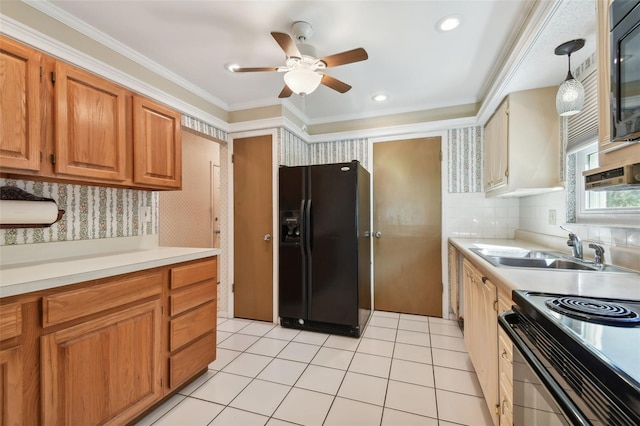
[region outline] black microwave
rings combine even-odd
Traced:
[[[610,7],[611,27],[611,141],[628,141],[640,139],[640,0],[614,0]]]

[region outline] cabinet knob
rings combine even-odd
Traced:
[[[503,349],[502,353],[501,354],[501,358],[508,362],[510,364],[514,363],[510,360],[507,354],[506,349]]]

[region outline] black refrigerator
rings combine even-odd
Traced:
[[[282,326],[359,337],[371,313],[370,175],[356,160],[348,163],[290,167],[280,167],[279,173],[279,314]]]

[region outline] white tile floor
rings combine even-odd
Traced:
[[[375,311],[361,339],[284,328],[264,322],[219,318],[217,360],[209,365],[208,371],[143,419],[137,425],[171,426],[234,425],[378,425],[387,426],[422,425],[491,425],[491,420],[478,381],[466,351],[462,335],[455,322],[429,317]]]

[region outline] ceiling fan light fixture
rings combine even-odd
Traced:
[[[585,94],[582,84],[574,78],[571,72],[570,59],[571,54],[576,51],[581,49],[585,43],[585,39],[576,39],[564,43],[557,47],[554,52],[557,55],[568,55],[568,71],[566,79],[560,86],[556,96],[556,107],[558,115],[566,117],[577,114],[581,111],[584,105]]]
[[[322,79],[322,75],[313,71],[306,69],[296,69],[287,72],[284,76],[285,84],[295,93],[302,96],[307,95],[315,91],[320,84]]]

